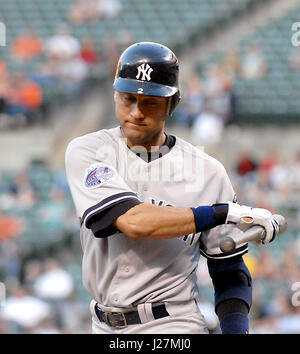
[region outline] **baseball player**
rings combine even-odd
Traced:
[[[91,302],[92,324],[93,333],[114,334],[208,333],[205,321],[195,301],[198,290],[195,271],[201,254],[207,258],[209,271],[215,288],[215,307],[223,333],[247,333],[249,329],[248,313],[251,306],[251,277],[242,257],[247,251],[247,244],[243,244],[230,254],[223,254],[218,246],[219,238],[246,230],[253,225],[264,226],[266,233],[264,244],[272,241],[278,233],[278,226],[268,210],[243,206],[236,203],[234,190],[222,164],[198,148],[179,138],[165,132],[165,118],[172,115],[180,99],[178,80],[179,65],[176,55],[168,48],[160,44],[151,42],[140,42],[132,45],[125,50],[119,60],[113,85],[116,116],[119,122],[118,127],[98,131],[76,138],[68,145],[66,153],[66,172],[72,195],[81,226],[81,241],[83,252],[83,283],[93,298]]]

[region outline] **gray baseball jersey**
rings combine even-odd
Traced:
[[[151,162],[147,161],[149,154],[140,147],[138,154],[127,147],[126,141],[122,136],[120,127],[102,130],[79,137],[71,141],[66,152],[66,172],[77,214],[81,222],[81,242],[83,250],[83,281],[84,285],[93,298],[106,309],[131,309],[141,303],[172,303],[188,301],[196,297],[197,291],[195,270],[201,253],[206,257],[217,258],[226,258],[247,252],[247,243],[236,249],[235,254],[228,256],[222,255],[217,242],[228,233],[241,232],[231,225],[222,225],[205,232],[168,239],[132,239],[115,228],[112,224],[115,219],[132,207],[142,202],[164,206],[185,207],[192,207],[230,201],[234,199],[234,191],[223,165],[215,159],[209,156],[202,150],[175,136],[166,135],[166,143],[157,151],[151,155]]]

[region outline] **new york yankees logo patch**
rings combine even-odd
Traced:
[[[136,75],[136,79],[140,79],[141,74],[142,75],[141,80],[144,81],[146,80],[149,81],[151,80],[151,76],[150,75],[153,71],[149,64],[146,64],[144,63],[137,67],[138,71],[138,74]]]

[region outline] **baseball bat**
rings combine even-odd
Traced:
[[[265,231],[263,227],[257,225],[253,226],[243,233],[239,234],[238,236],[234,238],[229,236],[224,237],[219,243],[220,250],[224,253],[230,253],[234,251],[238,245],[248,242],[252,242],[259,241],[263,240],[265,236]],[[285,218],[278,214],[272,215],[277,222],[279,226],[279,233],[277,234],[281,234],[287,229],[287,224]]]

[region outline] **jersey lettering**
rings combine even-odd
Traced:
[[[196,234],[194,233],[189,234],[184,236],[178,237],[182,239],[182,241],[189,243],[190,247],[192,245],[195,239]]]
[[[158,202],[153,198],[151,198],[151,203],[158,206],[169,206],[174,207],[174,205],[172,205],[163,200],[158,201]]]

